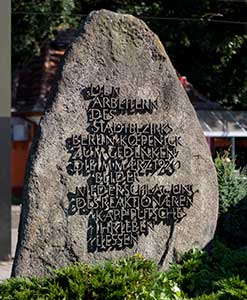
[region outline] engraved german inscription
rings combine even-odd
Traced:
[[[69,156],[67,167],[67,173],[71,176],[82,176],[87,178],[87,185],[75,186],[75,190],[68,193],[68,215],[88,215],[87,244],[88,252],[119,250],[126,248],[131,248],[137,243],[140,235],[147,235],[156,225],[163,224],[169,226],[182,220],[186,215],[186,210],[192,206],[195,192],[192,184],[181,184],[153,185],[140,183],[140,177],[161,176],[172,176],[182,166],[178,156],[183,146],[181,136],[175,135],[172,127],[168,122],[140,124],[136,123],[120,123],[118,116],[128,116],[136,114],[153,114],[159,109],[159,99],[125,99],[121,98],[119,87],[112,87],[110,91],[106,91],[104,86],[91,86],[81,89],[82,101],[86,101],[87,107],[87,134],[74,134],[66,139],[66,148]]]

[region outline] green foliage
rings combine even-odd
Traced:
[[[233,249],[237,249],[243,247],[247,247],[247,234],[246,236],[247,228],[246,216],[247,214],[247,182],[246,175],[241,175],[237,174],[234,161],[230,160],[228,156],[228,151],[223,156],[217,155],[215,162],[218,177],[219,191],[219,216],[216,233],[217,237],[222,241],[229,247]]]
[[[87,285],[88,275],[89,277],[88,268],[86,265],[75,265],[75,266],[62,269],[54,272],[53,277],[47,277],[43,279],[39,278],[16,278],[5,281],[6,282],[0,285],[0,299],[12,300],[51,299],[62,299],[60,300],[69,299],[84,299],[85,294]]]
[[[96,265],[83,265],[79,264],[55,271],[50,277],[40,278],[17,278],[7,280],[0,284],[0,299],[10,300],[43,299],[86,299],[95,300],[99,299],[114,300],[122,299],[141,300],[212,300],[242,300],[246,299],[247,291],[247,250],[230,250],[220,243],[216,242],[210,254],[197,250],[192,250],[184,255],[181,262],[172,265],[167,273],[157,271],[157,266],[149,260],[145,260],[138,254],[133,257],[118,260],[114,262],[110,261]]]
[[[215,160],[215,165],[217,173],[218,178],[219,194],[219,210],[220,214],[225,213],[232,207],[239,203],[247,194],[247,181],[244,176],[236,174],[235,164],[234,161],[230,160],[228,156],[228,151],[222,157],[218,154]]]
[[[143,260],[137,257],[127,259],[122,259],[114,263],[110,262],[106,262],[105,264],[96,266],[91,272],[91,279],[89,285],[89,293],[93,299],[124,299],[122,298],[131,299],[143,299],[145,292],[144,287],[148,290],[150,289],[150,285],[155,267],[155,266],[152,262]]]
[[[218,294],[219,294],[219,299],[225,300],[223,299],[233,300],[237,299],[246,300],[247,298],[247,285],[245,281],[244,280],[240,280],[239,276],[234,276],[236,277],[232,277],[225,279],[221,280],[216,283],[216,286],[219,287],[220,291]]]
[[[12,62],[14,70],[19,65],[24,63],[34,55],[39,55],[42,44],[46,39],[54,39],[57,30],[71,27],[78,27],[79,16],[71,16],[71,14],[75,8],[75,4],[74,0],[32,0],[27,1],[19,0],[12,0]]]
[[[192,250],[184,255],[181,264],[174,264],[167,273],[168,278],[177,282],[178,286],[190,297],[199,297],[199,299],[205,299],[200,297],[203,296],[214,294],[215,299],[225,299],[223,298],[219,298],[222,292],[226,293],[224,287],[221,283],[225,280],[231,278],[236,278],[235,284],[237,281],[241,287],[243,283],[247,288],[247,284],[243,282],[247,277],[247,249],[231,250],[219,242],[215,242],[213,246],[210,254],[197,250]],[[242,299],[242,297],[234,299]]]
[[[182,293],[174,282],[168,279],[164,273],[157,273],[155,264],[148,260],[144,260],[138,255],[133,257],[119,260],[114,262],[108,261],[102,264],[93,266],[81,265],[77,265],[65,268],[54,272],[52,276],[43,278],[17,278],[7,280],[0,285],[0,299],[18,300],[43,299],[59,299],[63,300],[68,299],[91,299],[95,300],[100,299],[110,300],[125,299],[152,299],[163,300],[168,299],[181,300]]]

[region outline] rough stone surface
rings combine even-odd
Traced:
[[[218,208],[216,175],[207,144],[192,106],[178,79],[164,48],[157,36],[140,20],[130,15],[124,15],[102,10],[90,14],[67,53],[59,71],[57,83],[51,96],[45,114],[40,123],[37,135],[32,147],[27,173],[17,250],[12,275],[43,275],[49,273],[50,268],[58,268],[78,261],[93,262],[113,258],[117,258],[138,253],[153,260],[165,269],[178,253],[185,251],[194,246],[205,247],[213,237],[216,224]]]

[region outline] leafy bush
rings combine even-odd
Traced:
[[[228,297],[227,293],[236,287],[244,286],[246,292],[247,282],[243,281],[247,279],[247,249],[231,250],[219,241],[215,241],[213,245],[211,253],[207,253],[199,250],[192,250],[185,254],[181,263],[172,265],[167,274],[169,279],[177,282],[178,286],[182,289],[183,292],[193,299],[208,299],[212,300],[217,299],[222,299],[227,300],[232,299],[247,299],[247,298],[243,298],[241,292],[234,298]],[[227,295],[225,298],[221,295]]]
[[[16,300],[47,299],[84,299],[85,291],[86,293],[88,274],[88,269],[86,265],[77,265],[69,267],[54,272],[53,277],[47,277],[43,279],[34,277],[30,278],[21,278],[19,277],[7,280],[4,283],[0,284],[0,299]]]
[[[220,214],[225,213],[229,210],[229,208],[239,203],[247,194],[247,180],[241,175],[236,175],[235,165],[234,161],[229,159],[229,154],[230,153],[226,152],[222,157],[218,154],[215,160],[215,165],[217,173],[219,190],[219,210]]]
[[[156,265],[149,260],[145,260],[138,254],[133,257],[118,260],[114,262],[109,261],[96,265],[91,266],[83,264],[79,264],[55,271],[52,276],[43,278],[15,278],[7,280],[0,284],[0,299],[4,300],[59,299],[63,300],[70,299],[81,299],[94,300],[98,299],[115,300],[121,299],[128,300],[190,300],[247,300],[247,286],[246,282],[247,274],[247,250],[230,250],[217,241],[214,247],[212,253],[208,254],[199,250],[191,250],[183,256],[181,263],[177,264],[173,264],[167,272],[159,272]]]
[[[7,280],[0,285],[0,299],[18,300],[45,299],[88,299],[92,300],[101,299],[109,300],[126,299],[155,299],[159,300],[166,299],[170,299],[179,300],[183,294],[175,284],[166,277],[165,273],[161,274],[156,271],[156,265],[152,262],[148,260],[143,260],[138,254],[136,256],[119,260],[114,262],[109,261],[95,266],[81,265],[80,264],[62,269],[54,272],[53,276],[44,278],[16,278]]]
[[[230,248],[235,249],[243,247],[247,247],[247,234],[246,236],[247,226],[246,218],[247,212],[247,182],[246,175],[242,174],[238,175],[236,170],[234,161],[229,159],[229,153],[225,152],[224,156],[217,155],[217,158],[215,160],[215,164],[217,172],[219,188],[219,212],[220,212],[217,226],[216,235],[219,239],[225,243]]]

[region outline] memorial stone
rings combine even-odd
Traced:
[[[218,209],[216,173],[207,144],[194,110],[158,37],[140,20],[130,15],[118,14],[104,10],[91,13],[66,54],[59,71],[56,84],[48,102],[45,114],[41,121],[31,151],[27,172],[17,250],[12,275],[43,275],[49,273],[50,268],[56,268],[80,261],[90,263],[132,255],[136,253],[153,260],[163,269],[180,253],[196,246],[204,248],[213,237],[215,229]]]

